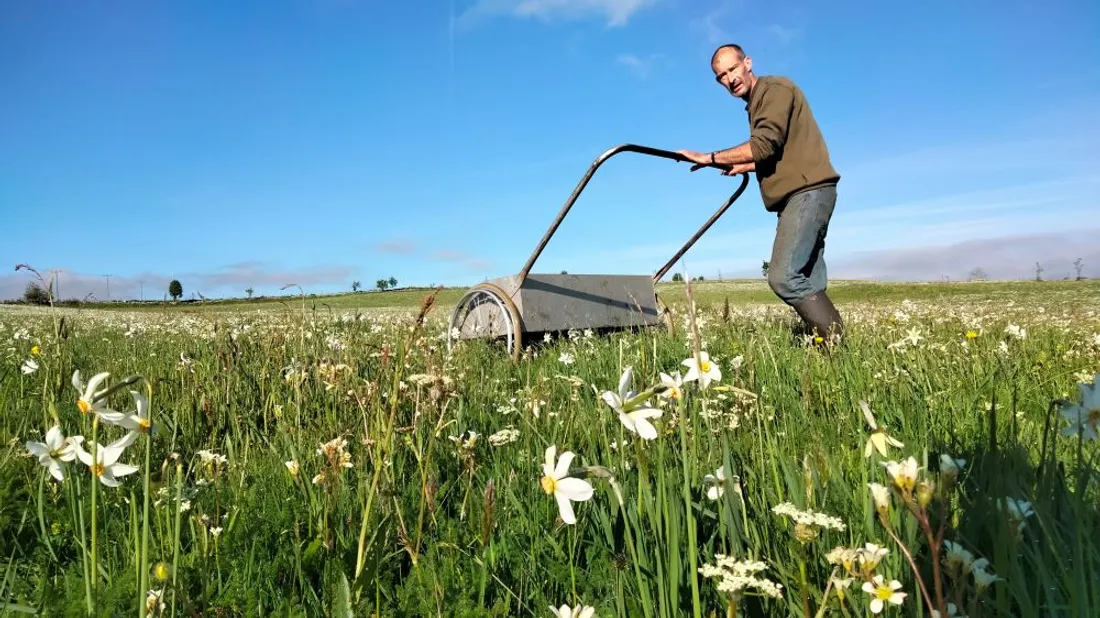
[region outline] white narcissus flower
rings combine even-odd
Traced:
[[[31,359],[27,359],[21,366],[21,370],[24,375],[29,375],[33,373],[39,369],[39,364],[35,360]]]
[[[877,510],[889,510],[890,502],[890,496],[889,489],[885,486],[878,483],[869,483],[869,487]]]
[[[1081,404],[1064,405],[1061,410],[1062,417],[1071,424],[1062,430],[1062,435],[1067,436],[1081,434],[1082,439],[1088,441],[1100,439],[1100,375],[1097,375],[1092,383],[1080,382],[1079,387],[1081,398]]]
[[[555,464],[556,445],[550,445],[545,452],[545,457],[542,469],[543,475],[540,480],[540,485],[545,493],[554,497],[559,508],[559,514],[564,522],[571,525],[576,523],[576,519],[571,502],[587,501],[593,496],[594,490],[591,484],[582,479],[568,477],[570,465],[574,457],[573,453],[565,450]]]
[[[883,463],[898,488],[907,494],[912,492],[916,485],[920,467],[917,460],[911,456],[903,462],[888,461]]]
[[[592,618],[595,614],[595,608],[590,606],[579,606],[572,608],[564,604],[557,608],[550,606],[550,608],[556,618]]]
[[[96,447],[94,456],[80,446],[76,447],[77,456],[83,463],[89,467],[93,475],[97,477],[103,485],[117,488],[120,484],[117,478],[137,472],[138,468],[130,465],[117,463],[125,448],[122,444],[128,437],[124,437],[117,441],[108,445],[100,445],[93,443]]]
[[[123,438],[118,441],[118,446],[124,448],[130,446],[140,435],[145,434],[151,435],[154,428],[150,421],[148,411],[149,405],[148,398],[136,391],[130,391],[136,405],[136,411],[132,414],[122,414],[116,423],[129,431]]]
[[[80,370],[75,370],[71,382],[74,388],[81,393],[76,403],[81,414],[97,413],[103,421],[116,424],[126,415],[108,408],[97,401],[108,389],[99,389],[100,385],[110,376],[109,372],[103,372],[95,374],[86,385],[81,378]]]
[[[966,459],[957,459],[945,453],[940,455],[940,470],[941,474],[952,477],[957,476],[966,463]]]
[[[618,414],[619,421],[630,431],[647,440],[653,440],[658,436],[658,432],[648,419],[660,417],[664,412],[649,405],[648,401],[633,401],[637,394],[629,389],[632,375],[632,367],[627,367],[621,376],[618,387],[618,392],[604,391],[600,397]]]
[[[865,458],[870,457],[873,449],[878,451],[881,456],[887,457],[887,444],[899,448],[904,447],[904,444],[887,434],[885,428],[880,428],[877,424],[876,420],[866,401],[860,400],[859,405],[872,432],[865,446],[864,455]]]
[[[661,395],[662,398],[678,402],[682,397],[682,387],[683,379],[679,371],[669,374],[662,372],[659,374],[660,380],[660,384],[667,389]]]
[[[1023,530],[1026,523],[1026,519],[1034,513],[1031,503],[1027,501],[1013,498],[997,499],[998,507],[1007,514],[1010,521],[1017,524],[1018,530]]]
[[[63,436],[59,425],[55,425],[47,431],[44,443],[28,441],[25,445],[30,453],[38,458],[40,464],[47,468],[50,474],[59,481],[63,481],[64,477],[61,462],[70,462],[75,460],[77,456],[76,448],[83,440],[83,436],[76,436],[67,438]]]
[[[1003,580],[1000,577],[990,572],[986,568],[974,568],[971,572],[976,588],[979,593],[983,591],[995,582]]]
[[[870,609],[874,614],[878,614],[882,612],[887,602],[897,605],[901,605],[907,594],[902,592],[896,592],[903,586],[899,581],[893,580],[886,584],[882,575],[875,575],[872,582],[865,582],[862,586],[862,590],[873,596],[870,604]]]
[[[946,616],[950,618],[966,618],[965,616],[958,614],[958,607],[954,603],[948,602],[947,605],[947,612]],[[934,618],[942,618],[941,613],[937,610],[931,610],[931,616]]]
[[[724,489],[725,475],[724,466],[717,469],[714,474],[706,474],[703,480],[708,486],[706,494],[710,500],[714,501],[721,497],[724,493]]]
[[[699,380],[702,388],[706,389],[712,381],[721,381],[722,375],[719,365],[711,360],[708,352],[704,351],[700,351],[698,359],[693,356],[681,362],[683,366],[688,367],[688,371],[683,378],[684,382]]]

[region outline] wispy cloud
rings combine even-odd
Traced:
[[[470,255],[465,252],[456,250],[437,250],[433,257],[439,261],[458,264],[472,271],[483,271],[491,265],[491,261]]]
[[[779,44],[785,46],[790,44],[800,36],[801,32],[795,28],[787,27],[777,24],[772,24],[765,29],[768,34]]]
[[[945,277],[955,280],[966,279],[974,269],[981,268],[991,279],[1016,279],[1034,277],[1036,262],[1043,268],[1043,278],[1058,279],[1077,276],[1075,261],[1080,258],[1083,276],[1094,276],[1100,272],[1100,243],[1095,242],[1100,235],[1100,227],[1052,233],[1014,235],[971,239],[960,242],[902,249],[893,249],[852,253],[829,267],[841,278],[896,280],[927,280]]]
[[[732,42],[732,35],[724,24],[743,6],[742,0],[720,0],[715,6],[702,15],[691,21],[690,26],[696,31],[700,33],[708,46],[713,46],[725,43]]]
[[[662,54],[650,54],[643,59],[635,54],[620,54],[616,59],[616,63],[624,66],[632,73],[636,76],[643,79],[649,77],[655,68],[664,64],[668,61],[667,57]]]
[[[376,242],[372,246],[372,250],[386,254],[408,254],[414,252],[416,248],[416,243],[410,239],[402,238],[393,238]]]
[[[504,15],[521,18],[537,18],[545,21],[591,19],[596,18],[605,20],[608,27],[624,27],[634,14],[655,4],[657,0],[478,0],[475,4],[462,13],[456,20],[456,26],[461,29],[469,29],[482,20],[496,16]]]
[[[407,238],[392,238],[372,244],[373,250],[380,253],[397,256],[404,255],[422,255],[429,256],[432,260],[461,266],[471,271],[481,272],[491,265],[491,261],[484,258],[478,257],[461,250],[442,248],[431,250],[422,248],[423,242]]]
[[[1020,254],[998,252],[980,261],[960,261],[948,272],[939,263],[928,259],[913,259],[906,269],[880,258],[894,252],[906,256],[946,254],[943,247],[959,245],[976,257],[980,254],[965,243],[975,239],[1037,237],[1048,239],[1074,231],[1073,221],[1094,221],[1092,197],[1100,190],[1100,175],[1015,184],[987,190],[946,193],[878,206],[865,201],[857,207],[842,195],[830,226],[826,249],[826,259],[831,277],[887,277],[936,280],[945,274],[956,277],[979,265],[993,276],[1012,276],[1033,266],[1035,261],[1053,261],[1051,270],[1064,270],[1071,257],[1055,251],[1042,256],[1045,245],[1021,245]],[[672,272],[687,268],[690,273],[712,277],[720,272],[725,276],[758,276],[761,262],[769,258],[775,231],[775,221],[770,214],[762,225],[749,225],[735,232],[708,234],[699,240]],[[587,255],[588,259],[606,269],[627,272],[652,272],[681,247],[678,240],[615,248]],[[1081,253],[1087,261],[1088,252],[1076,246],[1068,253]],[[965,255],[959,253],[953,259],[962,260]]]

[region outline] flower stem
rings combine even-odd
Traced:
[[[696,523],[690,496],[690,481],[688,465],[687,424],[684,420],[684,406],[682,398],[679,405],[681,423],[679,430],[681,445],[681,456],[683,475],[682,495],[684,501],[685,515],[689,545],[689,560],[694,618],[700,618],[702,614],[698,581],[698,570],[697,560],[698,548],[696,534]]]
[[[811,616],[809,597],[807,572],[805,559],[803,558],[804,548],[800,550],[799,565],[801,589],[801,594],[803,606],[803,615],[807,617]]]
[[[96,467],[99,463],[97,454],[99,449],[98,441],[98,415],[94,415],[92,422],[92,449],[91,456],[92,460],[91,475],[91,563],[90,582],[93,595],[93,607],[97,606],[95,598],[98,586],[98,565],[97,544],[98,536],[97,532],[98,514],[97,504],[98,490],[98,478],[96,472]]]
[[[900,540],[884,520],[884,527],[889,535],[895,542],[905,556],[911,567],[929,611],[930,616],[935,609],[926,586],[920,575],[919,570],[906,546]]]
[[[151,434],[146,434],[145,441],[145,458],[143,486],[143,503],[142,526],[140,550],[140,575],[138,585],[138,593],[139,603],[138,618],[144,618],[146,606],[143,601],[145,593],[149,588],[149,541],[150,533],[149,529],[151,458],[151,445],[152,439]],[[150,405],[149,418],[152,423],[152,408]]]
[[[927,515],[927,511],[922,510],[919,520],[927,536],[932,557],[934,585],[936,604],[941,616],[947,615],[944,599],[941,578],[940,551],[940,539],[933,533],[930,521]]]

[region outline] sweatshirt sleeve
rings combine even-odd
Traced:
[[[793,94],[790,89],[781,85],[770,85],[761,95],[761,99],[751,127],[750,146],[754,161],[764,161],[776,155],[785,145],[793,103]]]

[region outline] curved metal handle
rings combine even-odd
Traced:
[[[632,144],[622,144],[606,151],[595,160],[581,179],[520,272],[517,288],[523,284],[531,269],[545,247],[595,172],[600,166],[614,155],[624,152],[631,152],[669,159],[679,162],[692,162],[677,152]],[[747,173],[742,187],[730,200],[722,210],[740,195],[747,180]],[[692,238],[688,246],[695,242],[696,238]]]

